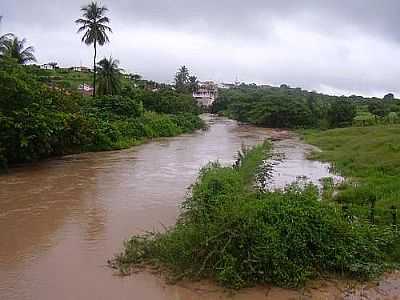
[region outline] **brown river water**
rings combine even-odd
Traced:
[[[209,130],[172,138],[155,140],[127,150],[74,155],[13,168],[8,175],[0,176],[0,299],[61,299],[148,299],[189,300],[241,299],[400,299],[400,275],[391,273],[377,283],[359,284],[329,280],[312,282],[300,290],[287,290],[266,286],[249,289],[233,293],[222,289],[209,282],[166,284],[162,277],[145,272],[126,277],[117,276],[106,264],[106,260],[122,249],[122,241],[136,234],[173,225],[179,213],[179,207],[191,185],[196,179],[199,169],[209,161],[219,160],[224,163],[231,163],[242,144],[253,145],[282,132],[242,125],[230,120],[209,116],[204,116],[211,126]],[[271,183],[275,187],[279,188],[304,174],[317,184],[319,178],[329,176],[329,165],[304,159],[310,148],[297,139],[286,135],[286,139],[276,142],[276,151],[284,154],[282,160],[276,165]]]

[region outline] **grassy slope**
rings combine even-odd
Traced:
[[[314,158],[325,161],[330,161],[341,174],[349,178],[354,183],[358,183],[357,188],[355,188],[351,185],[344,186],[338,197],[339,201],[363,205],[367,205],[370,198],[376,196],[377,200],[376,204],[379,209],[387,209],[394,205],[400,208],[400,125],[391,125],[392,126],[356,127],[330,130],[326,131],[309,131],[305,133],[305,139],[307,142],[317,146],[324,151],[314,154]]]
[[[59,70],[36,70],[35,73],[41,77],[44,82],[53,83],[60,87],[64,87],[64,88],[73,90],[77,90],[79,86],[84,83],[87,84],[92,85],[93,81],[93,74],[89,73],[73,71]],[[122,76],[122,84],[125,84],[129,81]]]

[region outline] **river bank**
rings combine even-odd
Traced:
[[[237,152],[243,143],[250,146],[261,142],[273,134],[273,130],[238,124],[234,121],[210,116],[207,121],[211,129],[166,139],[159,139],[127,150],[74,155],[10,170],[10,174],[0,177],[0,240],[1,246],[0,251],[0,298],[9,299],[132,299],[133,295],[138,298],[149,299],[230,299],[230,293],[207,282],[169,285],[158,275],[146,273],[135,274],[129,277],[113,276],[105,261],[121,249],[121,241],[133,235],[175,224],[181,202],[185,197],[188,187],[195,181],[199,169],[208,162],[217,160],[226,164],[233,163]],[[346,289],[340,284],[330,281],[320,283],[319,287],[308,286],[300,291],[279,289],[266,286],[242,291],[235,295],[232,299],[305,299],[308,290],[318,299],[332,299],[331,295],[340,300]],[[361,285],[355,289],[354,294],[367,293],[373,300],[375,293],[396,299],[400,282],[396,276],[381,280],[379,286]],[[361,299],[360,295],[348,299]]]

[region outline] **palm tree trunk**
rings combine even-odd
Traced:
[[[95,97],[96,93],[96,64],[97,50],[97,46],[96,42],[97,42],[95,39],[94,44],[94,53],[93,70],[94,73],[93,78],[93,97]]]

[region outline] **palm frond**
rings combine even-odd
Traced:
[[[108,23],[110,22],[110,19],[107,17],[101,17],[98,21],[99,24]]]
[[[8,57],[16,60],[20,64],[24,64],[32,61],[36,61],[34,54],[34,48],[31,46],[24,48],[27,41],[25,38],[21,39],[21,40],[17,37],[13,35],[9,35],[6,37],[2,36],[0,46],[1,57]]]
[[[84,33],[81,40],[88,45],[95,43],[95,42],[102,46],[104,44],[109,42],[109,38],[107,32],[112,32],[112,29],[108,26],[104,24],[109,24],[110,19],[104,15],[108,10],[105,6],[98,7],[97,2],[91,2],[91,3],[81,8],[82,13],[82,17],[76,20],[75,23],[82,26],[78,28],[77,33]]]

